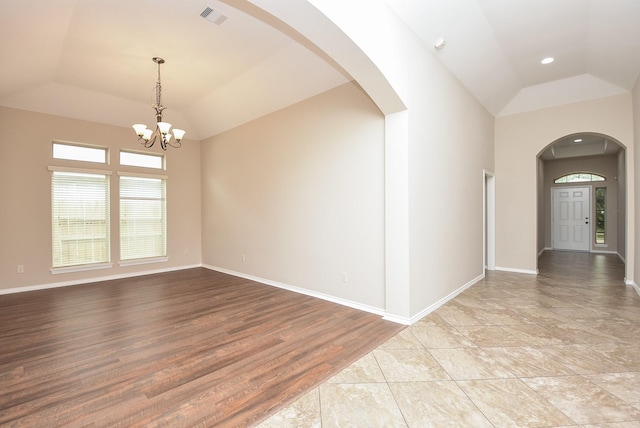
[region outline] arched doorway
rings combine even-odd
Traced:
[[[602,134],[585,132],[566,135],[550,143],[537,155],[538,175],[537,179],[538,193],[538,220],[537,225],[538,255],[547,250],[565,250],[584,251],[592,253],[615,254],[624,262],[627,254],[626,197],[627,193],[626,162],[626,147],[613,137]],[[573,240],[584,239],[584,246],[580,243],[573,245]],[[564,245],[565,238],[572,241],[569,245]]]

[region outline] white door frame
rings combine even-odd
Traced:
[[[483,170],[483,257],[483,269],[491,270],[495,270],[495,183],[495,174],[488,170]]]

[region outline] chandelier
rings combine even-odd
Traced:
[[[168,146],[177,148],[181,146],[181,141],[184,137],[185,131],[177,128],[173,128],[173,136],[170,132],[172,124],[163,121],[162,115],[165,108],[162,104],[161,97],[161,88],[160,65],[164,63],[164,59],[157,57],[151,58],[158,66],[158,79],[155,88],[155,102],[151,107],[155,109],[157,122],[155,129],[150,129],[144,124],[136,124],[132,125],[138,137],[138,141],[147,148],[152,147],[158,140],[162,149],[166,150]],[[175,139],[172,142],[172,136]]]

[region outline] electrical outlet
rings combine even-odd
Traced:
[[[17,273],[24,273],[24,265],[17,265]]]
[[[246,262],[246,258],[245,254],[242,254],[241,259],[242,262]]]
[[[341,276],[341,280],[344,284],[345,283],[348,281],[348,274],[346,272],[342,272]]]

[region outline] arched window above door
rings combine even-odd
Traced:
[[[560,177],[554,180],[554,183],[567,183],[590,182],[596,182],[605,181],[606,177],[598,174],[586,172],[577,172],[569,174]]]

